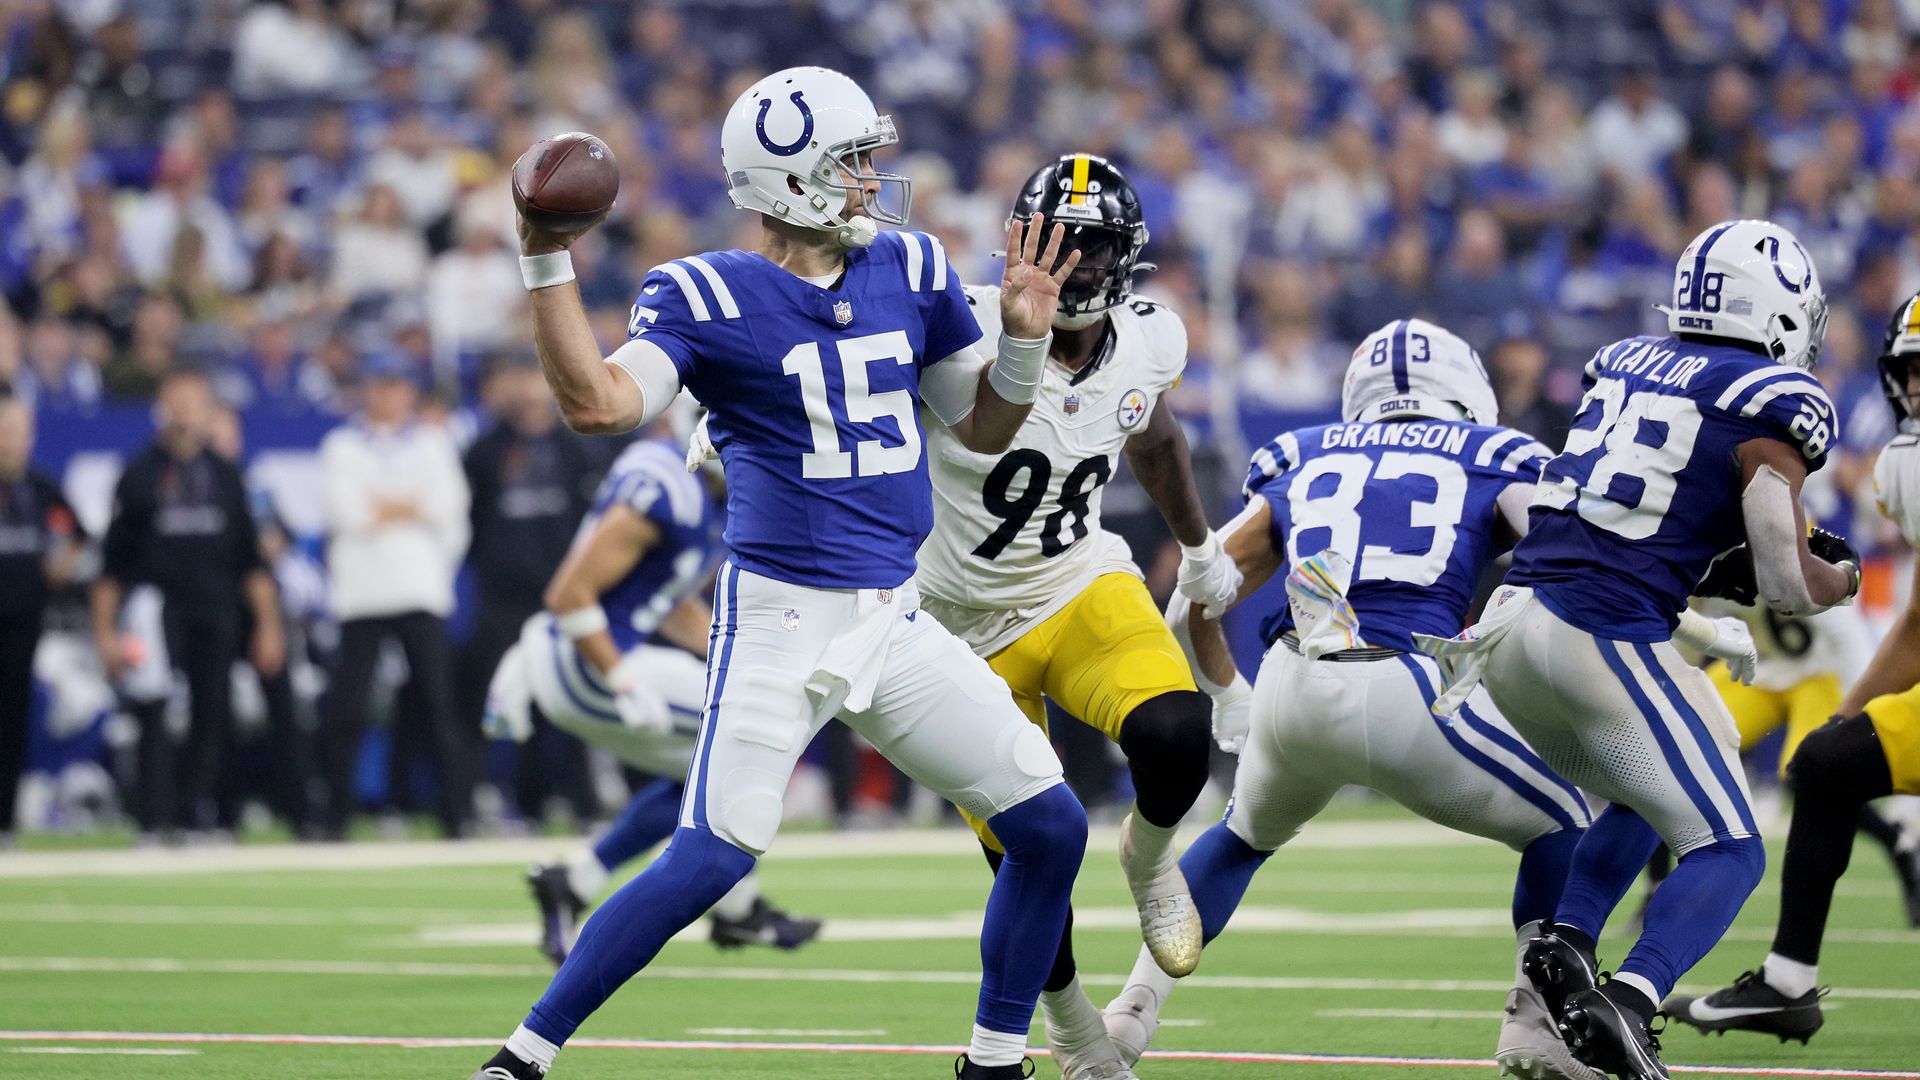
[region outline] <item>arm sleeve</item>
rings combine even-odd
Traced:
[[[646,425],[667,411],[683,385],[679,366],[653,340],[636,338],[625,343],[608,359],[608,363],[623,371],[634,380],[642,394],[643,408],[637,427]]]
[[[963,421],[975,409],[980,378],[987,367],[987,361],[971,346],[942,359],[922,372],[919,386],[921,399],[947,427],[951,427]]]

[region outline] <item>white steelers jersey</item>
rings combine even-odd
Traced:
[[[1118,571],[1140,575],[1122,538],[1101,528],[1100,500],[1127,439],[1144,429],[1161,395],[1177,383],[1186,362],[1185,327],[1173,310],[1136,296],[1109,311],[1111,330],[1099,356],[1077,377],[1049,358],[1031,414],[1006,453],[985,456],[966,449],[946,426],[930,420],[925,426],[935,507],[935,528],[919,550],[917,579],[925,608],[983,656],[990,656],[1065,605],[1098,575]],[[965,289],[986,342],[997,341],[1000,331],[998,286]]]
[[[1763,605],[1737,605],[1721,600],[1703,600],[1698,603],[1704,615],[1740,617],[1753,637],[1758,661],[1753,687],[1770,692],[1782,693],[1811,678],[1834,674],[1844,689],[1857,678],[1874,648],[1872,633],[1855,605],[1838,606],[1803,619],[1778,615]]]
[[[1880,453],[1874,469],[1874,482],[1876,498],[1881,511],[1894,522],[1910,545],[1920,549],[1920,434],[1902,433],[1894,438]]]

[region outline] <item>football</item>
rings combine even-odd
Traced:
[[[512,171],[512,190],[517,209],[536,229],[566,234],[589,226],[611,209],[619,189],[619,174],[612,152],[603,140],[586,132],[570,132],[552,136],[535,143],[517,160]]]

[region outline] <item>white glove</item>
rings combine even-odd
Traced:
[[[1178,589],[1209,619],[1218,619],[1230,608],[1237,598],[1243,575],[1231,557],[1226,554],[1217,533],[1210,531],[1202,543],[1191,547],[1181,545],[1182,557],[1177,580]]]
[[[690,435],[685,458],[686,472],[697,473],[704,463],[715,456],[715,449],[711,441],[708,430],[708,418],[711,413],[703,413]]]
[[[1225,752],[1237,755],[1241,753],[1250,731],[1250,721],[1252,688],[1244,677],[1236,672],[1233,681],[1217,694],[1213,695],[1212,730],[1217,745]]]
[[[1743,620],[1733,617],[1724,617],[1711,620],[1716,634],[1713,641],[1702,648],[1706,654],[1724,661],[1732,678],[1741,685],[1751,685],[1757,674],[1757,651],[1750,629]]]
[[[628,728],[655,734],[664,734],[672,731],[672,715],[667,700],[651,686],[641,668],[641,657],[638,653],[626,655],[607,677],[608,685],[614,696],[616,708],[623,724]]]

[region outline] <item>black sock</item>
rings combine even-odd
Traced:
[[[1617,980],[1610,980],[1599,991],[1616,1005],[1624,1009],[1630,1010],[1640,1018],[1642,1022],[1650,1025],[1658,1009],[1657,1003],[1649,1000],[1645,994],[1636,988]]]
[[[1901,828],[1884,817],[1871,804],[1862,804],[1856,820],[1857,831],[1873,839],[1885,849],[1889,857],[1898,855],[1898,846],[1902,836]]]
[[[1073,912],[1069,907],[1053,966],[1042,988],[1044,992],[1054,992],[1065,989],[1077,975],[1077,968],[1072,946]],[[983,853],[993,871],[997,874],[1005,856],[982,844]]]
[[[535,1065],[521,1058],[503,1046],[499,1051],[482,1066],[482,1070],[489,1068],[503,1068],[520,1080],[536,1080],[545,1074]]]
[[[1655,885],[1664,880],[1672,871],[1674,867],[1674,861],[1670,849],[1663,843],[1656,849],[1647,866],[1646,873],[1651,883]]]
[[[1889,764],[1870,719],[1863,714],[1836,720],[1810,734],[1800,747],[1789,768],[1788,777],[1795,799],[1782,872],[1781,914],[1772,949],[1782,957],[1816,965],[1836,883],[1847,868],[1863,802],[1892,793]]]
[[[1572,945],[1588,957],[1594,956],[1597,951],[1597,943],[1583,931],[1566,924],[1555,923],[1550,926],[1550,932],[1555,936]]]

